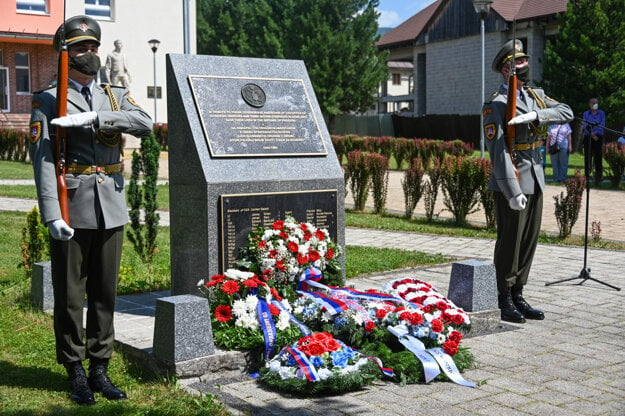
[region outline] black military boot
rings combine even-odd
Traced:
[[[512,300],[514,304],[519,311],[524,314],[527,319],[538,320],[542,320],[546,317],[542,311],[532,308],[528,303],[522,296],[522,286],[518,286],[514,285],[511,290],[511,294]]]
[[[498,298],[499,307],[501,311],[501,320],[510,322],[519,323],[525,323],[525,318],[524,314],[519,311],[513,302],[511,295],[509,290],[506,294],[502,295],[500,294]]]
[[[65,368],[66,368],[71,387],[71,399],[76,403],[82,405],[92,405],[96,403],[92,390],[90,389],[85,371],[80,361],[64,364]]]
[[[107,376],[108,359],[99,359],[91,358],[89,370],[89,380],[88,378],[89,385],[94,392],[101,392],[103,396],[109,400],[123,400],[127,399],[126,393],[118,389]]]

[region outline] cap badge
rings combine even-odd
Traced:
[[[84,32],[86,32],[88,29],[88,25],[84,22],[83,22],[79,25],[79,29],[83,31]]]

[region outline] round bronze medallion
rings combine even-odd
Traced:
[[[242,97],[246,103],[253,107],[259,108],[263,106],[266,101],[266,97],[265,93],[261,87],[257,85],[252,83],[248,83],[242,87],[241,92]]]

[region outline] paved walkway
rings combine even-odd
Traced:
[[[401,386],[395,383],[381,382],[357,392],[316,398],[297,398],[270,391],[240,373],[208,374],[202,377],[178,380],[182,386],[194,394],[209,392],[215,394],[237,415],[342,415],[383,416],[423,414],[434,415],[625,415],[625,352],[622,347],[625,336],[624,292],[615,290],[601,282],[620,287],[624,284],[625,251],[588,249],[586,265],[591,269],[590,280],[579,278],[584,264],[584,248],[550,245],[539,245],[525,293],[533,305],[545,310],[546,320],[502,326],[502,332],[465,338],[463,345],[470,348],[476,359],[476,368],[465,371],[464,378],[480,383],[473,389],[446,382]],[[458,259],[477,259],[492,261],[494,240],[463,238],[351,228],[346,228],[346,245],[392,247],[453,256]],[[139,313],[117,312],[116,317],[117,341],[150,351],[153,331],[154,299],[162,293],[121,297],[118,306],[134,304]],[[359,289],[380,287],[386,281],[400,277],[414,277],[431,283],[446,295],[451,268],[450,264],[363,276],[351,282]],[[596,208],[591,204],[591,211],[601,209],[602,237],[624,241],[625,231],[613,234],[609,230],[623,226],[623,193],[604,191],[590,191],[596,195]],[[403,199],[397,196],[397,179],[392,175],[388,209],[403,211]],[[1,198],[0,209],[24,210],[32,208],[34,202]],[[547,286],[560,279],[573,280]],[[545,207],[550,199],[546,196]]]

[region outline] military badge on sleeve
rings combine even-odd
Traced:
[[[30,123],[30,139],[31,143],[35,143],[40,139],[42,131],[42,126],[41,121],[35,121]]]
[[[134,100],[130,95],[131,94],[127,93],[126,92],[125,97],[129,103],[136,107],[140,108],[140,107]]]
[[[492,140],[496,135],[496,127],[494,123],[490,123],[492,124],[485,125],[484,128],[484,132],[485,136],[488,140]]]

